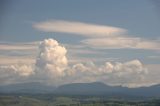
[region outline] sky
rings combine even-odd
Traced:
[[[33,0],[1,0],[0,7],[0,80],[0,84],[6,84],[30,82],[35,81],[54,85],[58,86],[65,83],[94,82],[98,81],[110,85],[119,85],[131,87],[149,86],[160,83],[160,79],[158,75],[160,74],[160,29],[160,2],[157,0],[82,0]]]

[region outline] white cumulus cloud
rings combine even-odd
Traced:
[[[74,66],[70,69],[68,70],[72,71],[68,74],[70,74],[70,77],[65,79],[68,79],[69,81],[76,82],[93,82],[98,81],[103,82],[107,84],[114,85],[120,85],[124,86],[137,87],[142,85],[144,80],[143,78],[148,74],[147,68],[144,67],[142,63],[138,60],[131,60],[133,61],[123,62],[125,63],[117,62],[113,63],[109,62],[107,62],[103,65],[100,66],[96,66],[95,64],[91,62],[88,64],[84,64],[80,63],[73,65]]]
[[[30,76],[34,74],[33,66],[31,65],[20,64],[17,64],[13,65],[1,65],[0,68],[0,83],[3,84],[7,84],[20,82],[24,80],[24,79],[27,80],[29,76]]]

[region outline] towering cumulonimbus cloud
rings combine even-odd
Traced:
[[[50,84],[52,84],[58,86],[63,84],[72,83],[78,83],[83,82],[81,83],[92,82],[96,82],[96,81],[111,85],[120,85],[130,87],[134,87],[147,86],[153,84],[152,82],[155,81],[157,84],[160,81],[155,78],[150,80],[151,76],[149,74],[153,73],[149,71],[148,71],[146,67],[137,59],[125,62],[107,62],[103,64],[99,65],[95,64],[91,61],[90,62],[76,63],[68,65],[68,61],[66,55],[67,51],[65,47],[59,44],[56,40],[52,39],[44,39],[39,45],[39,54],[37,55],[36,62],[33,66],[33,64],[27,65],[20,64],[18,65],[0,66],[0,83],[2,84],[6,84],[20,82],[28,82],[32,81],[43,82]]]
[[[56,81],[59,77],[63,77],[65,73],[64,72],[65,68],[66,69],[68,62],[66,56],[67,50],[56,41],[57,40],[51,39],[46,39],[40,43],[39,48],[39,54],[36,60],[36,73],[39,74],[43,75],[47,75],[47,77],[52,78]]]
[[[122,63],[120,62],[110,63],[112,62],[107,62],[103,65],[97,66],[93,62],[85,63],[80,63],[74,64],[71,66],[68,65],[68,61],[66,57],[67,50],[55,40],[53,39],[46,39],[40,43],[39,48],[39,53],[37,57],[36,62],[35,69],[36,67],[35,73],[35,77],[39,77],[40,79],[41,80],[46,81],[49,83],[59,85],[67,83],[75,83],[84,82],[82,83],[89,82],[94,82],[98,81],[113,85],[120,85],[127,86],[129,83],[131,87],[136,85],[136,83],[143,82],[143,79],[147,73],[147,70],[139,60],[133,60],[126,62]]]

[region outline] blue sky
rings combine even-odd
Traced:
[[[47,37],[55,37],[56,39],[64,41],[63,33],[60,37],[59,34],[47,33],[40,32],[36,30],[31,27],[33,22],[37,22],[42,21],[53,19],[73,21],[77,21],[90,23],[103,25],[107,25],[124,28],[128,30],[131,36],[138,36],[147,38],[158,39],[160,31],[159,29],[160,25],[160,20],[159,22],[160,17],[157,10],[155,3],[149,0],[140,0],[142,1],[136,0],[124,0],[120,1],[114,0],[102,0],[98,2],[95,0],[90,1],[90,0],[83,1],[74,0],[68,1],[48,0],[47,2],[43,0],[36,1],[28,0],[27,1],[23,0],[9,1],[8,0],[1,3],[1,5],[5,4],[4,5],[1,12],[2,16],[1,17],[1,29],[0,33],[1,37],[1,41],[5,40],[6,41],[19,41],[17,42],[26,41],[41,40]]]
[[[159,71],[160,67],[160,36],[159,38],[160,30],[160,17],[159,0],[91,0],[34,0],[5,0],[0,3],[1,10],[0,23],[0,53],[1,65],[6,65],[17,64],[21,63],[26,64],[35,63],[38,52],[38,46],[39,42],[45,39],[50,38],[57,40],[60,44],[64,45],[67,50],[67,56],[69,63],[67,64],[74,64],[79,62],[84,63],[84,62],[93,61],[97,65],[103,65],[106,61],[115,63],[119,62],[126,63],[129,61],[136,60],[140,61],[148,70],[153,71],[154,74],[160,73]],[[159,83],[154,80],[150,82]]]

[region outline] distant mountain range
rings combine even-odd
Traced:
[[[57,87],[45,85],[41,83],[37,82],[31,82],[29,83],[23,83],[13,84],[0,86],[0,93],[27,93],[31,94],[34,93],[32,94],[43,93],[41,94],[45,93],[48,93],[53,92],[56,88]]]
[[[76,83],[68,84],[57,87],[44,85],[45,84],[34,82],[30,83],[16,84],[1,86],[0,87],[0,93],[21,93],[38,94],[45,94],[50,93],[57,95],[68,95],[73,96],[77,95],[82,96],[93,96],[91,95],[100,96],[126,96],[124,95],[131,96],[136,96],[153,97],[160,97],[160,85],[156,85],[148,87],[130,88],[119,86],[111,86],[105,85],[105,84],[100,82],[88,83]]]
[[[115,96],[113,95],[118,96],[116,95],[123,96],[127,95],[130,96],[137,96],[154,97],[160,97],[160,85],[156,85],[148,87],[131,88],[119,86],[112,86],[106,85],[103,83],[99,82],[96,82],[92,83],[76,83],[64,85],[61,86],[56,89],[55,88],[55,92],[58,94],[65,95],[90,95],[107,96]]]

